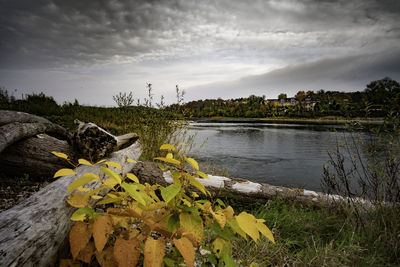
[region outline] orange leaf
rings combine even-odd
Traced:
[[[116,240],[114,247],[114,257],[118,263],[118,267],[124,267],[135,266],[138,262],[140,254],[140,242],[135,238],[131,238],[130,240],[126,240],[119,236]]]
[[[92,263],[91,262],[92,257],[95,251],[95,247],[93,241],[89,242],[83,250],[81,250],[77,258],[79,260],[84,262],[88,264]]]
[[[183,237],[179,239],[174,238],[173,240],[175,245],[185,260],[188,267],[194,267],[195,255],[194,248],[191,242],[188,238],[184,237]]]
[[[77,221],[71,229],[69,236],[71,254],[72,254],[74,260],[75,260],[81,250],[83,250],[86,246],[92,234],[87,224],[86,224],[81,221]]]
[[[81,264],[73,261],[74,260],[68,259],[61,259],[59,265],[61,267],[81,267]]]
[[[156,240],[149,236],[146,241],[145,243],[144,250],[144,259],[146,267],[161,267],[163,262],[163,260],[165,253],[165,242],[164,240],[160,238]]]
[[[103,251],[99,252],[97,250],[96,254],[96,258],[99,264],[103,267],[113,267],[118,266],[113,254],[113,248],[111,247],[109,247]]]
[[[93,234],[95,245],[96,248],[98,252],[101,252],[107,242],[109,237],[113,232],[112,220],[109,215],[104,215],[96,218],[93,225]]]

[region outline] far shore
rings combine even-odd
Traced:
[[[299,124],[308,124],[331,125],[343,125],[356,122],[367,125],[379,125],[384,122],[384,118],[348,118],[332,117],[310,118],[288,118],[284,117],[262,118],[244,118],[222,117],[212,117],[210,118],[192,118],[192,120],[196,122],[207,123],[276,123]]]

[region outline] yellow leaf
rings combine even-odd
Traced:
[[[92,189],[88,188],[84,188],[83,186],[78,186],[80,187],[76,188],[78,191],[83,192],[88,192]]]
[[[103,172],[110,177],[114,179],[115,179],[115,181],[119,184],[121,184],[122,180],[121,176],[116,173],[113,171],[107,168],[101,167],[101,171]]]
[[[137,176],[131,173],[127,173],[126,176],[128,178],[136,183],[139,183],[139,180]]]
[[[207,174],[204,173],[200,171],[197,171],[197,174],[201,177],[205,179],[210,179]]]
[[[121,170],[122,168],[122,166],[118,163],[112,161],[108,161],[105,163],[109,166],[117,168]]]
[[[195,192],[191,192],[192,197],[194,198],[198,198],[200,196]]]
[[[113,251],[115,260],[118,262],[118,267],[127,267],[136,266],[138,262],[140,255],[140,243],[138,239],[134,238],[132,238],[128,240],[123,239],[120,235],[116,240],[114,245],[114,249]]]
[[[273,243],[275,243],[275,241],[272,233],[268,227],[262,222],[265,220],[261,219],[257,219],[257,229],[267,238]]]
[[[107,188],[108,187],[102,186],[100,187],[95,189],[88,193],[88,195],[93,195]]]
[[[94,213],[94,210],[91,208],[80,208],[74,212],[70,218],[73,221],[83,221],[88,217],[92,217]]]
[[[79,164],[84,165],[92,166],[93,168],[94,165],[85,159],[79,159],[78,162]]]
[[[185,143],[181,143],[183,142],[179,143],[179,145],[186,146],[189,144]]]
[[[89,202],[90,198],[88,194],[84,194],[74,193],[67,199],[67,202],[72,206],[78,208],[82,208],[86,207]]]
[[[135,199],[136,201],[145,206],[146,204],[146,202],[144,196],[146,194],[141,193],[138,188],[136,184],[126,183],[125,182],[121,185],[124,190],[129,193],[129,195]]]
[[[202,242],[204,231],[202,218],[199,215],[191,214],[184,212],[185,213],[180,213],[179,218],[180,226],[186,231],[192,234],[198,243]]]
[[[51,153],[58,157],[66,159],[68,159],[68,156],[65,154],[60,152],[56,152],[55,151],[51,152]]]
[[[98,164],[102,163],[106,161],[105,159],[101,159],[103,160],[99,160],[99,161],[95,163]]]
[[[192,185],[198,189],[204,194],[206,195],[207,193],[207,191],[203,184],[197,180],[197,179],[190,175],[187,175],[188,178],[191,185]]]
[[[185,237],[183,237],[179,239],[174,238],[173,240],[176,247],[177,248],[184,259],[188,267],[194,267],[195,255],[194,249],[193,245],[189,239]]]
[[[192,205],[188,200],[184,199],[182,199],[182,202],[189,207],[193,206]]]
[[[166,203],[170,202],[180,191],[181,189],[181,185],[179,184],[172,184],[165,188],[160,188],[161,194],[163,198]]]
[[[90,239],[92,234],[87,224],[84,223],[80,221],[77,221],[71,229],[69,234],[70,248],[73,259],[75,260],[81,250],[83,250],[86,246]]]
[[[114,203],[120,202],[124,199],[118,197],[116,198],[108,198],[100,201],[96,203],[96,205],[100,205]]]
[[[172,153],[168,153],[166,156],[166,158],[171,159],[173,159],[173,154]]]
[[[116,186],[115,185],[119,184],[118,183],[115,179],[111,178],[108,179],[103,182],[103,186],[104,185],[112,189]]]
[[[231,220],[233,218],[234,212],[233,208],[230,206],[226,207],[223,211],[223,213],[224,213],[227,220]]]
[[[175,159],[161,157],[158,157],[154,158],[154,159],[163,161],[169,163],[176,165],[180,165],[181,164],[180,161],[179,161]]]
[[[213,241],[212,245],[212,249],[214,254],[219,258],[220,258],[225,254],[231,254],[231,246],[229,241],[225,241],[222,237],[218,237]]]
[[[224,229],[226,222],[226,218],[224,213],[223,210],[219,210],[215,212],[212,212],[212,214],[213,218],[214,218],[222,230],[223,229]]]
[[[163,262],[163,260],[165,253],[165,243],[164,239],[160,238],[156,240],[149,236],[146,240],[144,247],[144,260],[146,267],[161,267]]]
[[[138,162],[132,159],[128,158],[127,157],[127,162],[132,163],[136,163]]]
[[[67,194],[69,194],[74,190],[92,181],[99,181],[98,177],[97,177],[94,175],[90,175],[87,173],[72,182],[69,186],[68,189]]]
[[[96,195],[92,195],[91,197],[96,200],[102,199],[104,197]]]
[[[199,171],[199,166],[196,160],[192,158],[188,157],[185,157],[186,162],[187,162],[197,171]]]
[[[112,221],[109,215],[104,215],[102,216],[98,216],[95,220],[93,224],[93,236],[95,244],[95,246],[98,252],[101,252],[103,249],[108,240],[109,236],[113,233],[113,230]]]
[[[248,212],[242,211],[238,216],[234,216],[240,228],[247,234],[256,242],[258,241],[259,237],[259,231],[257,227],[257,223],[256,219],[253,215],[246,213]]]
[[[228,225],[230,226],[233,231],[233,232],[237,233],[241,236],[246,240],[247,240],[247,238],[246,234],[239,226],[236,220],[235,219],[231,219],[233,220],[228,221]]]
[[[64,176],[70,175],[74,175],[77,173],[74,170],[66,168],[64,168],[59,170],[54,174],[54,178]]]
[[[175,147],[169,144],[163,144],[160,148],[160,150],[173,150],[174,152],[175,148]]]

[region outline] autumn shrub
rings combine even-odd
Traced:
[[[198,161],[183,154],[174,146],[165,144],[160,147],[163,156],[154,158],[159,162],[159,168],[171,175],[172,183],[167,186],[144,184],[133,173],[125,172],[124,167],[117,163],[109,161],[101,161],[95,164],[81,158],[77,166],[84,164],[92,167],[93,171],[79,177],[71,183],[68,189],[67,203],[77,209],[70,218],[75,222],[69,234],[70,248],[72,259],[63,262],[82,262],[90,264],[96,259],[101,266],[135,266],[141,263],[148,267],[157,266],[180,266],[184,261],[188,267],[194,266],[195,261],[205,266],[237,266],[232,256],[232,246],[231,241],[234,236],[240,236],[247,240],[249,236],[253,241],[258,242],[261,234],[274,243],[273,235],[262,219],[257,219],[251,214],[244,211],[236,215],[232,207],[227,205],[220,199],[210,201],[210,193],[201,182],[202,179],[210,179],[207,175],[199,170]],[[60,169],[54,177],[76,174],[76,169]],[[99,187],[92,189],[87,186],[99,182]],[[57,156],[69,159],[65,154],[53,152]],[[134,160],[127,158],[126,162],[134,163]]]

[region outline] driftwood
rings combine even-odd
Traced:
[[[245,204],[264,203],[271,199],[279,198],[312,206],[328,206],[338,201],[346,201],[346,198],[336,195],[331,195],[304,189],[284,187],[261,183],[256,183],[243,179],[223,177],[223,176],[208,175],[210,179],[196,178],[216,197],[234,199]],[[172,175],[168,172],[163,172],[159,169],[157,164],[153,162],[138,162],[135,166],[132,171],[139,178],[142,183],[147,182],[151,184],[159,184],[165,186],[173,182]],[[370,205],[370,202],[363,199],[358,199],[359,202],[364,205]],[[196,190],[195,188],[191,188],[191,190]]]
[[[66,203],[65,198],[68,186],[75,178],[75,176],[64,176],[53,182],[20,204],[10,209],[0,213],[0,266],[54,266],[58,258],[58,253],[65,245],[67,236],[72,225],[72,223],[69,219],[75,209],[71,207]],[[141,153],[141,146],[138,141],[126,148],[111,154],[110,160],[125,165],[125,171],[128,171],[135,165],[131,163],[125,163],[127,157],[137,160]],[[93,171],[93,167],[82,165],[77,168],[78,175],[82,175],[83,173]],[[99,185],[93,184],[93,188]]]

